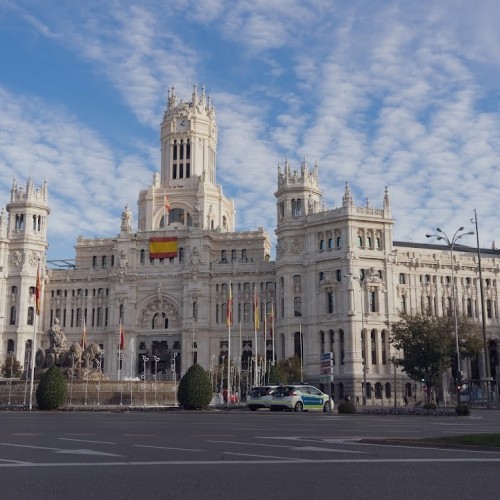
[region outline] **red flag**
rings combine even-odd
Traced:
[[[38,263],[36,282],[35,297],[35,303],[36,315],[40,315],[41,292],[41,287],[40,266],[40,260]]]
[[[120,322],[120,342],[119,347],[120,351],[123,351],[125,346],[124,331],[123,325],[121,321]]]
[[[166,211],[170,211],[171,207],[169,202],[168,197],[169,196],[165,195],[164,202],[164,204]]]
[[[227,301],[227,307],[226,322],[228,327],[230,327],[233,323],[233,303],[232,292],[231,283],[229,283],[229,291]]]

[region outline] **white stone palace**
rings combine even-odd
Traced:
[[[112,379],[118,372],[119,324],[123,323],[125,341],[122,368],[138,376],[145,367],[147,372],[182,375],[194,361],[212,370],[228,353],[227,307],[229,283],[232,287],[233,313],[230,354],[233,364],[248,374],[249,385],[256,379],[254,357],[279,360],[301,355],[304,381],[320,384],[321,353],[333,352],[334,381],[332,387],[336,398],[362,396],[365,382],[370,405],[386,403],[394,399],[394,382],[398,401],[406,394],[412,398],[422,387],[394,368],[390,358],[395,354],[389,342],[391,323],[398,321],[400,311],[415,313],[429,310],[439,316],[452,311],[452,273],[456,284],[458,314],[481,326],[482,320],[477,249],[455,245],[452,263],[449,246],[394,241],[389,192],[381,193],[381,208],[356,205],[346,183],[341,206],[325,209],[322,201],[318,165],[311,168],[304,161],[296,170],[287,162],[277,171],[276,260],[271,260],[271,240],[264,228],[235,232],[235,203],[226,197],[217,181],[217,131],[215,111],[203,88],[200,94],[195,86],[190,102],[179,101],[172,87],[161,125],[161,170],[138,196],[138,223],[133,224],[131,211],[125,206],[116,235],[101,239],[78,238],[75,257],[67,267],[53,267],[46,260],[49,209],[47,184],[36,188],[31,178],[23,188],[14,178],[10,201],[0,215],[0,347],[2,362],[10,352],[24,364],[33,336],[35,316],[35,288],[38,260],[42,263],[43,292],[36,347],[47,346],[47,331],[58,317],[69,342],[81,341],[85,319],[88,341],[96,341],[104,351],[104,374]],[[481,249],[487,346],[491,377],[496,378],[500,343],[500,331],[497,280],[500,270],[500,251]],[[479,379],[485,376],[484,355],[475,360],[461,360],[465,378]],[[448,398],[455,388],[451,375],[443,381],[442,396]],[[261,320],[255,335],[253,304],[256,296]],[[260,360],[257,369],[266,365]]]

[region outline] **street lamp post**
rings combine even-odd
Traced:
[[[367,391],[366,368],[366,344],[364,336],[365,335],[364,328],[364,323],[363,292],[364,280],[359,277],[354,275],[353,273],[349,273],[348,276],[358,282],[360,289],[360,294],[361,302],[360,306],[361,314],[361,337],[364,344],[365,349],[363,357],[363,393],[362,395],[363,405],[366,406],[367,400]],[[362,352],[363,354],[363,347]]]
[[[454,247],[456,242],[463,237],[469,235],[473,235],[474,231],[464,232],[464,227],[462,226],[456,231],[451,239],[447,235],[446,233],[439,228],[436,228],[436,232],[440,234],[426,234],[426,238],[435,238],[439,241],[444,241],[450,248],[451,271],[452,293],[452,298],[454,321],[454,329],[456,345],[457,367],[457,382],[461,383],[462,376],[459,347],[458,324],[458,318],[456,304],[453,255]],[[457,403],[460,403],[460,390],[457,383]]]
[[[484,376],[486,383],[487,400],[490,404],[490,369],[486,331],[486,319],[484,297],[484,292],[482,274],[481,256],[478,225],[477,212],[474,208],[474,218],[470,221],[475,223],[476,233],[479,278],[481,307],[482,330],[483,338],[484,360]]]

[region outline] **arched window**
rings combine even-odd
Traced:
[[[391,397],[391,385],[390,383],[386,383],[385,386],[385,397],[386,399],[390,399]]]
[[[7,343],[7,353],[14,353],[15,349],[15,342],[13,339],[9,339]]]
[[[184,210],[176,208],[172,209],[171,209],[168,215],[168,220],[169,224],[176,223],[184,224],[185,220],[185,214]]]

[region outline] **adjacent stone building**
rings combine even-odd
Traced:
[[[101,344],[104,372],[109,378],[125,373],[132,377],[145,372],[180,377],[194,361],[212,370],[228,355],[228,316],[232,316],[230,358],[245,384],[263,381],[265,369],[273,358],[280,360],[297,354],[302,360],[303,380],[320,384],[321,354],[332,351],[335,377],[332,388],[337,399],[347,394],[361,397],[366,382],[369,402],[376,404],[406,395],[414,397],[421,389],[391,364],[390,326],[402,311],[447,314],[451,312],[451,256],[447,246],[393,241],[389,191],[381,194],[381,207],[357,206],[346,183],[341,206],[326,209],[321,195],[318,166],[311,167],[304,161],[296,170],[287,162],[277,170],[276,260],[271,260],[271,238],[263,228],[243,232],[235,231],[235,203],[226,197],[216,179],[217,131],[215,112],[209,97],[195,87],[190,102],[179,101],[172,87],[161,126],[161,170],[138,196],[138,220],[135,226],[130,209],[125,206],[117,235],[101,239],[77,239],[75,259],[59,268],[46,263],[48,206],[46,183],[36,190],[31,178],[23,189],[14,181],[7,211],[0,214],[0,333],[2,358],[9,352],[24,361],[33,336],[35,282],[39,258],[44,282],[37,346],[46,341],[43,335],[57,317],[69,341],[80,341],[86,328],[87,339]],[[452,259],[459,314],[465,314],[473,322],[482,323],[477,249],[455,245]],[[488,355],[492,374],[495,378],[500,340],[497,288],[500,251],[481,249]],[[463,361],[466,378],[484,378],[484,364],[483,358]],[[452,380],[444,380],[442,390],[445,399],[453,389]],[[119,352],[120,323],[124,330],[125,348]],[[260,317],[259,328],[255,327],[255,305]]]

